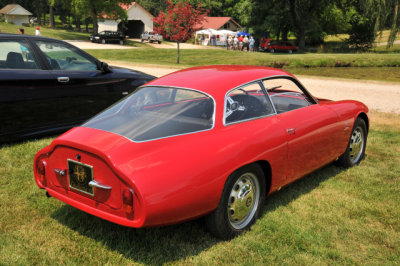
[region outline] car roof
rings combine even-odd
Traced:
[[[27,39],[25,38],[32,39],[45,39],[49,40],[62,41],[62,40],[52,38],[41,36],[32,35],[24,34],[15,34],[5,33],[1,33],[0,36],[0,38],[5,38],[22,39]]]
[[[163,86],[189,88],[201,91],[214,96],[219,93],[225,94],[228,90],[252,81],[275,76],[287,76],[294,77],[289,73],[282,70],[268,67],[240,65],[213,65],[211,66],[202,66],[185,69],[172,73],[150,82],[146,86]]]

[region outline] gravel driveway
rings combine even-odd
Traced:
[[[347,79],[304,76],[299,75],[297,77],[304,86],[314,95],[321,98],[325,98],[335,100],[344,100],[348,99],[361,101],[367,105],[372,110],[376,110],[384,112],[394,112],[400,114],[400,84],[398,83],[373,81],[363,81]],[[178,68],[163,67],[155,66],[146,66],[117,61],[108,61],[109,65],[113,65],[137,70],[157,76],[162,76],[178,70]]]

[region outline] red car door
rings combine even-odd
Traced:
[[[339,123],[339,118],[337,114],[329,108],[320,104],[303,88],[299,82],[294,79],[286,77],[275,78],[264,80],[263,84],[269,95],[277,113],[277,117],[280,121],[287,135],[288,155],[287,174],[286,174],[288,182],[301,177],[326,164],[333,160],[340,155],[342,147],[344,127],[343,123]]]
[[[343,127],[338,121],[338,116],[333,111],[326,107],[318,104],[314,104],[307,107],[300,108],[295,110],[280,114],[278,116],[287,133],[288,145],[288,156],[287,177],[288,181],[294,180],[303,176],[336,159],[340,152],[343,133]]]

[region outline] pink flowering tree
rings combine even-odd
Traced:
[[[180,57],[180,44],[186,41],[191,38],[196,30],[198,30],[198,27],[205,18],[209,10],[204,11],[201,6],[201,3],[195,8],[189,4],[181,1],[174,5],[170,0],[167,0],[168,7],[166,12],[160,11],[159,15],[153,19],[155,24],[154,31],[173,41],[177,43],[177,51],[178,53],[177,58],[177,62],[179,65]]]

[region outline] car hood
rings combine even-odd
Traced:
[[[149,81],[157,78],[157,77],[140,71],[116,66],[110,66],[110,69],[113,73],[118,74],[124,74],[124,75],[128,74],[139,75],[143,77],[144,78],[149,79]]]

